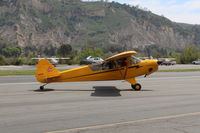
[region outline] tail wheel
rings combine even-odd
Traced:
[[[137,83],[133,85],[132,83],[131,87],[136,91],[140,91],[141,89],[141,85],[138,83]]]
[[[40,90],[44,90],[44,86],[40,86]]]

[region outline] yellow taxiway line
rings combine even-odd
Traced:
[[[170,119],[176,118],[189,116],[200,115],[200,112],[195,112],[191,113],[180,114],[174,115],[164,116],[158,117],[148,118],[140,120],[129,121],[121,122],[106,124],[91,126],[81,127],[79,128],[75,128],[63,130],[54,131],[46,132],[47,133],[64,133],[76,131],[87,130],[92,129],[103,128],[117,126],[128,124],[132,124],[137,123],[149,121],[161,120]]]

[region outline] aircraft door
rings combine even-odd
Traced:
[[[130,56],[128,59],[128,65],[125,77],[125,79],[129,79],[130,78],[135,77],[141,73],[142,73],[142,70],[138,68],[140,68],[140,67],[139,63],[142,61],[134,56]]]
[[[97,72],[98,74],[98,79],[105,80],[119,80],[121,79],[121,75],[118,69],[115,61],[113,60],[105,62],[104,63],[95,65],[91,65],[90,68],[94,71],[99,71]]]
[[[121,76],[121,79],[125,79],[127,74],[129,62],[129,59],[127,58],[121,58],[116,60],[117,66]]]
[[[112,79],[116,79],[117,80],[121,79],[121,75],[117,67],[117,65],[115,61],[114,60],[110,60],[112,61],[105,62],[103,66],[103,70],[105,70],[106,71],[105,76],[105,77],[109,79],[111,78]]]

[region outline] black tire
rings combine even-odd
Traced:
[[[136,91],[140,91],[141,89],[141,85],[138,83],[135,84],[130,86]]]
[[[40,86],[40,90],[44,90],[44,86]]]

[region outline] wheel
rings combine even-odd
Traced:
[[[40,86],[40,90],[44,90],[44,86]]]
[[[141,85],[138,83],[137,83],[133,85],[132,83],[131,87],[136,91],[140,91],[141,89]]]

